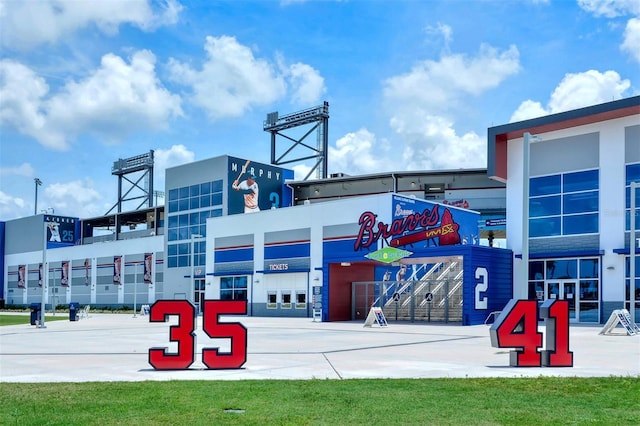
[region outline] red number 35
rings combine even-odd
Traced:
[[[170,326],[170,342],[177,342],[177,352],[173,353],[168,352],[168,348],[151,348],[148,355],[149,363],[157,370],[188,369],[195,362],[195,343],[196,313],[195,306],[186,300],[159,300],[150,307],[150,322],[166,322],[170,315],[178,316],[178,324]],[[247,313],[247,301],[233,301],[205,300],[203,306],[203,330],[210,338],[231,338],[231,353],[219,353],[219,348],[203,348],[202,353],[202,361],[208,369],[238,369],[246,362],[247,354],[247,329],[239,322],[219,322],[220,316],[224,314],[237,314],[242,315]]]
[[[546,351],[538,351],[542,346],[542,333],[538,331],[538,302],[534,300],[520,300],[512,299],[507,305],[490,330],[491,343],[493,347],[504,348],[516,348],[516,351],[510,351],[510,366],[523,367],[537,367],[541,366],[556,367],[573,367],[573,354],[569,349],[569,302],[565,300],[548,299],[540,307],[540,316],[546,320]]]

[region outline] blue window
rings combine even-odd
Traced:
[[[169,216],[168,221],[168,228],[170,229],[177,228],[178,226],[178,216],[174,216],[176,215],[172,216]]]
[[[551,261],[547,261],[547,270],[546,279],[560,279],[577,278],[577,260],[575,259],[561,260],[563,259],[559,259]]]
[[[168,255],[170,256],[174,256],[178,254],[177,249],[177,244],[172,244],[168,245]]]
[[[636,164],[630,164],[626,166],[626,176],[625,199],[625,230],[630,231],[631,198],[631,182],[636,182],[640,183],[640,163]],[[640,185],[637,186],[635,193],[635,200],[636,204],[635,219],[636,230],[640,229]]]
[[[197,185],[192,185],[190,188],[190,196],[192,197],[201,195],[200,194],[200,186],[199,184]]]
[[[240,277],[221,277],[220,284],[220,300],[247,300],[247,276],[242,276]]]
[[[178,199],[179,197],[179,190],[177,189],[171,189],[169,192],[169,201],[174,201]]]
[[[538,219],[530,219],[529,230],[529,236],[532,237],[555,236],[561,235],[561,225],[560,216],[552,217]]]
[[[189,264],[190,256],[186,255],[187,256],[183,255],[182,256],[178,256],[178,265],[179,267],[183,267],[190,266]]]
[[[568,173],[563,176],[563,192],[573,192],[589,190],[598,189],[598,181],[599,175],[598,170],[585,171],[572,173]]]
[[[530,237],[541,237],[565,235],[590,234],[599,232],[599,169],[532,178],[530,178],[529,219]]]
[[[178,201],[169,201],[168,206],[168,213],[174,213],[178,211],[178,205],[179,207]]]
[[[561,214],[561,210],[560,195],[554,196],[548,196],[544,197],[530,198],[529,205],[530,213],[530,217],[537,217],[557,215]]]
[[[187,214],[182,214],[180,215],[179,216],[179,226],[181,227],[186,226],[190,223],[188,223],[189,217]]]
[[[640,182],[640,163],[636,164],[631,164],[626,166],[626,185],[629,186],[631,182],[635,181],[636,182]]]
[[[196,209],[200,208],[200,198],[201,197],[197,196],[190,199],[190,209]]]
[[[178,238],[178,230],[176,229],[169,229],[168,232],[168,241],[176,241]]]
[[[181,199],[179,202],[179,208],[178,206],[179,211],[185,211],[189,209],[189,199]]]
[[[201,184],[200,193],[201,195],[210,194],[211,192],[211,182],[206,182]]]
[[[563,235],[570,235],[594,233],[598,233],[598,213],[587,214],[564,216],[563,219]]]
[[[189,225],[199,225],[200,223],[200,213],[196,212],[189,214]]]
[[[180,243],[182,244],[178,244],[178,254],[182,255],[185,254],[190,254],[190,244],[188,243]]]
[[[204,208],[206,207],[210,207],[211,203],[211,197],[208,193],[207,195],[201,195],[200,198],[200,207]]]
[[[183,188],[179,188],[179,198],[181,199],[185,199],[189,197],[189,187],[181,187]]]
[[[550,176],[538,177],[530,179],[530,196],[536,196],[545,195],[556,194],[561,192],[561,176],[559,175]]]
[[[212,182],[211,191],[212,193],[217,192],[222,192],[223,188],[223,181],[221,180],[217,180]]]
[[[567,214],[589,212],[597,212],[599,207],[599,199],[597,191],[591,191],[587,192],[582,192],[570,194],[565,194],[563,198],[563,213]]]
[[[177,257],[175,256],[170,256],[168,259],[168,267],[171,268],[176,268],[177,266]]]
[[[222,204],[222,193],[214,193],[213,195],[212,193],[211,205],[213,206]]]
[[[218,217],[222,216],[222,209],[215,209],[211,211],[211,216],[209,217]]]
[[[580,278],[599,278],[599,259],[580,259]]]

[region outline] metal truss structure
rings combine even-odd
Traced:
[[[325,100],[322,105],[282,116],[275,112],[268,114],[263,126],[264,131],[271,133],[271,165],[282,165],[314,159],[315,163],[304,180],[308,179],[315,171],[319,179],[327,178],[328,131],[329,103]],[[312,126],[300,137],[285,134],[284,131],[303,126]],[[288,141],[288,145],[278,155],[277,142],[277,135]],[[315,146],[304,141],[315,132],[317,138]],[[294,150],[302,153],[296,154]]]

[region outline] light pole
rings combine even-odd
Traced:
[[[195,307],[195,243],[197,238],[203,238],[203,236],[199,234],[192,234],[191,237],[191,276],[190,285],[191,289],[190,290],[191,294],[189,299]]]
[[[529,198],[530,160],[530,141],[540,139],[536,136],[532,136],[529,132],[524,132],[523,137],[523,176],[522,199],[523,220],[522,225],[522,261],[523,265],[522,274],[522,287],[516,296],[519,298],[528,299],[528,286],[529,264]]]
[[[137,302],[137,275],[138,263],[134,261],[134,309],[133,318],[136,318]]]
[[[46,328],[45,321],[45,290],[48,284],[48,267],[46,261],[47,241],[48,237],[47,230],[47,225],[46,216],[43,216],[43,241],[42,268],[43,270],[41,280],[42,278],[42,291],[40,315],[40,320],[38,328]]]
[[[34,211],[34,215],[37,215],[38,195],[38,186],[42,186],[42,182],[38,177],[34,178],[35,186],[35,200]]]
[[[632,326],[636,323],[635,306],[635,266],[636,246],[637,242],[636,237],[636,222],[635,218],[636,202],[636,190],[638,187],[638,182],[631,182],[630,191],[630,236],[629,244],[630,250],[630,313]]]

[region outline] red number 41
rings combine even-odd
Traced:
[[[151,348],[148,355],[149,363],[157,370],[188,369],[195,361],[195,343],[196,313],[195,306],[187,300],[159,300],[150,307],[150,322],[166,322],[170,315],[178,316],[178,324],[170,326],[170,341],[178,344],[176,353],[170,353],[167,347],[161,348]],[[219,322],[220,315],[227,314],[238,314],[242,315],[247,313],[247,301],[233,301],[205,300],[203,304],[203,330],[210,338],[231,338],[231,351],[227,353],[218,353],[218,348],[203,348],[202,353],[202,360],[207,369],[238,369],[246,362],[247,354],[247,329],[239,322]]]
[[[507,305],[490,330],[491,343],[493,347],[504,348],[517,348],[510,352],[510,366],[523,367],[537,367],[541,366],[556,367],[573,367],[573,354],[569,349],[569,302],[565,300],[548,299],[540,307],[540,315],[546,322],[546,349],[541,352],[539,350],[542,346],[542,333],[538,331],[538,302],[534,300],[520,300],[512,299]]]

